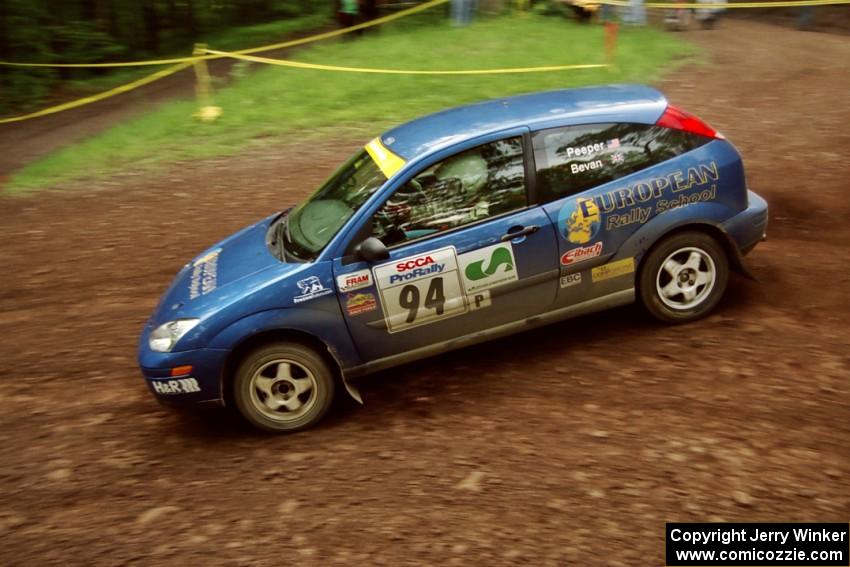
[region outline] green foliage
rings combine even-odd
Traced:
[[[249,42],[277,40],[280,34],[326,23],[332,15],[332,0],[124,0],[0,0],[0,59],[8,61],[93,63],[152,58],[190,54],[194,43],[209,38],[233,38],[247,43],[221,45],[225,49],[254,46]],[[0,68],[0,113],[25,110],[42,104],[47,96],[63,80],[75,85],[93,79],[95,84],[110,84],[108,77],[115,71],[76,69]],[[143,71],[117,72],[119,78],[143,75]]]
[[[650,82],[683,55],[694,53],[694,48],[671,35],[651,29],[623,29],[620,34],[617,68],[525,74],[458,76],[416,76],[336,73],[268,66],[244,76],[216,93],[214,102],[225,110],[215,123],[201,123],[191,118],[197,106],[191,101],[174,102],[32,164],[11,178],[9,190],[24,190],[112,172],[128,167],[145,167],[184,158],[232,154],[254,144],[322,136],[359,137],[366,140],[390,126],[428,112],[463,103],[518,93],[583,85],[631,81]],[[390,25],[361,39],[327,42],[293,54],[296,60],[350,66],[420,69],[485,69],[603,62],[603,28],[531,15],[483,20],[464,28],[455,28],[448,23],[418,28]]]

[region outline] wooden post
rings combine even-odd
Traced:
[[[618,23],[609,21],[604,23],[605,32],[605,52],[606,62],[610,65],[614,65],[616,60],[616,53],[618,29]]]
[[[195,88],[199,109],[193,116],[198,119],[205,122],[211,122],[216,120],[222,113],[222,108],[212,105],[212,98],[213,90],[206,60],[201,59],[194,62],[194,67],[196,78],[196,83]],[[206,54],[206,44],[195,44],[193,52],[193,56],[201,56]]]

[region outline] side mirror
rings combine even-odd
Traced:
[[[383,242],[377,238],[373,237],[368,237],[355,247],[355,254],[360,258],[369,262],[377,262],[389,259],[389,253]]]

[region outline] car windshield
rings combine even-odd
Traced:
[[[336,171],[323,185],[289,214],[281,226],[283,230],[282,241],[285,255],[297,261],[313,261],[336,233],[346,222],[387,179],[379,167],[366,151],[362,149]]]

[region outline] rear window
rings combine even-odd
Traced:
[[[544,202],[555,200],[619,178],[667,160],[704,145],[712,139],[690,133],[651,125],[617,123],[606,124],[581,125],[537,131],[533,135],[533,147],[537,173],[537,191],[539,199]]]

